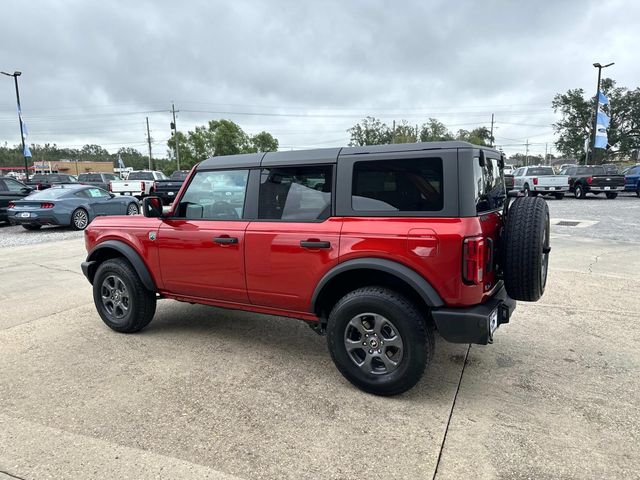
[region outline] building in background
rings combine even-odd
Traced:
[[[78,175],[82,173],[94,172],[99,173],[114,173],[113,162],[65,160],[59,160],[57,161],[34,161],[33,168],[34,173],[61,173],[73,175]]]

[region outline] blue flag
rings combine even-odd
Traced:
[[[604,128],[608,128],[610,125],[610,118],[602,109],[598,109],[597,118],[597,124],[600,125],[604,126]]]
[[[23,155],[25,157],[32,157],[32,155],[29,148],[27,144],[26,143],[24,148]]]
[[[598,100],[599,104],[606,105],[610,104],[609,103],[609,101],[607,97],[600,91],[598,93]]]

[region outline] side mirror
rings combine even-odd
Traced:
[[[20,192],[24,194],[28,194],[28,193],[32,192],[32,189],[28,187],[22,187],[20,190]]]
[[[143,199],[142,209],[144,217],[158,218],[162,216],[163,212],[163,207],[161,199],[159,197],[151,196]]]

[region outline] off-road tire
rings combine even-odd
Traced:
[[[618,194],[619,193],[606,193],[606,198],[609,199],[613,199],[617,198]]]
[[[22,227],[27,230],[32,231],[40,230],[42,226],[40,225],[26,224],[22,224]]]
[[[581,185],[576,185],[574,191],[575,198],[580,199],[585,199],[586,197],[586,192],[583,186]]]
[[[329,351],[336,366],[343,376],[360,389],[373,394],[384,396],[397,395],[410,389],[418,383],[433,355],[435,344],[433,326],[414,304],[401,294],[386,288],[374,286],[357,289],[349,293],[337,302],[329,315],[327,327],[327,339]],[[351,320],[366,313],[377,314],[392,322],[403,344],[402,357],[394,371],[380,374],[367,373],[357,366],[345,347],[345,336]]]
[[[131,264],[125,258],[116,258],[104,261],[97,269],[93,282],[93,295],[96,308],[104,323],[113,330],[123,333],[132,333],[140,331],[150,323],[155,313],[156,305],[156,294],[146,289]],[[110,276],[120,278],[128,291],[129,299],[129,306],[127,314],[122,318],[117,318],[109,312],[103,302],[102,294],[103,282]]]
[[[549,242],[549,210],[546,202],[543,198],[529,197],[519,197],[511,206],[508,212],[502,247],[505,286],[509,296],[516,300],[536,302],[543,295],[546,284],[548,266]]]
[[[557,193],[553,195],[555,196],[554,197],[558,200],[562,200],[564,197],[564,193]]]

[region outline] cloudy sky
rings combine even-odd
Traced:
[[[95,142],[114,152],[122,146],[145,149],[145,116],[150,117],[154,156],[165,156],[172,100],[178,110],[178,128],[185,131],[210,119],[228,118],[240,124],[249,134],[267,129],[278,138],[282,149],[347,145],[348,135],[345,130],[368,114],[379,117],[388,123],[406,118],[413,126],[435,116],[453,130],[489,125],[494,112],[496,142],[508,153],[522,151],[528,138],[531,153],[542,153],[553,141],[551,99],[555,93],[581,86],[591,95],[597,79],[593,62],[617,62],[605,72],[621,85],[636,88],[640,83],[640,3],[631,1],[414,1],[204,1],[51,1],[4,2],[0,38],[0,70],[24,72],[20,79],[23,110],[32,143],[76,146]],[[19,143],[12,78],[0,77],[0,142]]]

